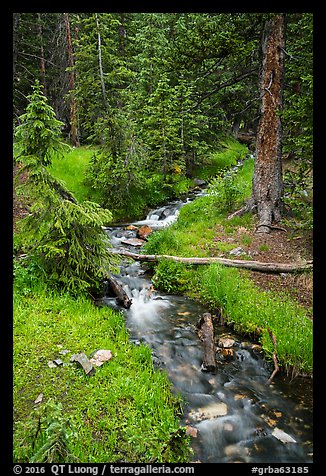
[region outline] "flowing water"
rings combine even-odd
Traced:
[[[217,338],[223,336],[234,340],[232,348],[217,353],[218,370],[215,374],[202,372],[203,347],[196,330],[197,321],[207,309],[200,303],[182,296],[168,295],[153,289],[152,283],[146,273],[146,268],[138,262],[124,261],[120,268],[120,274],[116,276],[132,299],[132,307],[123,310],[132,341],[136,344],[143,342],[151,346],[154,366],[166,369],[173,386],[173,391],[182,395],[184,402],[184,415],[180,424],[186,425],[192,436],[193,460],[205,463],[228,463],[237,462],[260,463],[312,463],[312,380],[297,378],[293,380],[277,375],[271,385],[266,383],[274,367],[263,359],[258,346],[231,331],[228,327],[220,326],[215,329]],[[147,224],[155,229],[170,225],[176,220],[181,207],[195,198],[195,194],[185,200],[176,201],[154,210],[144,220],[132,223],[137,226]],[[125,242],[136,237],[135,229],[128,230],[125,225],[118,225],[107,229],[113,248],[126,249],[136,252],[139,248]],[[121,310],[114,297],[105,296],[102,301],[107,305]],[[198,191],[199,196],[206,191]]]

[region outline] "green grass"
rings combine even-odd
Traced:
[[[260,339],[267,357],[271,358],[274,348],[267,329],[270,329],[276,338],[277,344],[277,353],[279,364],[286,370],[301,373],[311,373],[313,368],[313,324],[306,314],[305,309],[285,296],[277,297],[271,292],[258,290],[248,277],[248,272],[231,269],[215,264],[209,266],[200,272],[200,293],[203,299],[209,303],[211,307],[221,309],[227,323],[233,325],[238,332],[257,334]]]
[[[231,137],[229,137],[220,141],[219,146],[219,150],[212,152],[206,160],[206,164],[197,167],[195,171],[195,175],[199,178],[205,180],[209,180],[216,175],[222,170],[236,164],[239,159],[243,159],[246,155],[248,151],[247,147],[243,144],[240,143]]]
[[[84,183],[85,172],[91,158],[97,149],[93,147],[79,147],[72,149],[62,157],[54,157],[49,170],[55,178],[62,180],[65,184],[69,191],[73,193],[77,200],[81,202],[87,200],[95,201],[97,204],[100,196],[92,189]]]
[[[154,275],[155,285],[169,292],[181,292],[200,299],[211,307],[214,312],[218,309],[222,312],[226,322],[233,325],[237,330],[244,333],[255,334],[260,338],[267,358],[270,358],[274,349],[268,332],[269,328],[277,339],[277,354],[279,362],[285,371],[296,373],[311,373],[313,364],[312,339],[312,324],[305,309],[286,295],[276,295],[271,292],[264,292],[250,281],[248,271],[214,265],[202,267],[187,267],[179,263],[169,264],[164,261],[158,263]],[[214,239],[220,227],[227,234],[233,235],[239,227],[253,229],[253,215],[249,213],[227,220],[227,214],[233,210],[225,206],[227,202],[224,195],[218,192],[211,195],[201,197],[183,207],[180,211],[177,222],[167,229],[154,232],[148,239],[144,250],[150,254],[162,254],[184,256],[211,256],[213,252],[227,252],[240,244],[232,243],[223,243]],[[253,170],[253,159],[247,159],[234,178],[233,186],[238,192],[232,208],[238,208],[251,193],[251,182]],[[245,244],[249,243],[248,237],[237,237]],[[267,250],[266,246],[260,251]]]
[[[115,462],[123,460],[130,462],[186,462],[188,453],[188,439],[180,428],[178,419],[181,409],[181,400],[171,392],[171,387],[166,374],[153,368],[150,349],[144,345],[137,346],[130,343],[122,315],[106,307],[98,308],[85,298],[73,299],[67,294],[54,293],[34,286],[34,290],[22,294],[16,291],[14,298],[14,455],[16,462],[27,462],[31,460],[39,445],[34,433],[28,433],[34,418],[33,411],[37,406],[34,402],[39,394],[44,393],[43,402],[37,405],[45,410],[48,404],[62,405],[62,413],[71,423],[74,430],[68,441],[70,458],[64,462]],[[83,370],[75,365],[66,365],[55,368],[48,368],[48,362],[59,357],[67,364],[72,353],[84,352],[87,356],[97,349],[109,349],[113,354],[113,359],[97,369],[94,376],[86,376]],[[69,349],[69,355],[59,355],[60,349]],[[179,442],[178,450],[174,450],[176,441]],[[43,440],[47,432],[44,427]]]

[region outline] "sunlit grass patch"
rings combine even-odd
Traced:
[[[53,157],[52,165],[49,169],[55,178],[59,179],[64,181],[69,191],[73,193],[77,200],[81,202],[87,200],[98,202],[99,195],[84,182],[86,170],[92,157],[96,151],[96,148],[92,147],[79,147],[77,148],[73,148],[62,157]]]

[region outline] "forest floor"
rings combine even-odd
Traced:
[[[254,228],[251,230],[242,226],[235,228],[234,232],[230,234],[229,230],[226,232],[222,225],[218,227],[215,239],[218,243],[232,244],[232,249],[241,248],[243,256],[253,260],[262,262],[289,263],[299,263],[303,261],[308,261],[313,259],[313,240],[311,231],[303,231],[296,234],[292,228],[282,225],[283,230],[274,230],[267,234],[257,233]],[[248,278],[254,281],[256,285],[263,289],[272,291],[276,294],[281,294],[286,293],[309,311],[309,315],[312,319],[313,289],[313,277],[312,273],[278,273],[276,274],[251,271],[245,271]],[[223,257],[227,258],[231,258],[230,253],[226,252]],[[211,249],[211,257],[216,254]],[[222,256],[219,252],[215,255]]]

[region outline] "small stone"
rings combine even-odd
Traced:
[[[56,366],[60,366],[63,365],[63,361],[60,359],[56,359],[52,361],[54,362]]]
[[[223,430],[228,432],[232,432],[234,430],[234,426],[230,423],[225,423],[223,426]]]
[[[136,234],[137,238],[144,240],[153,232],[152,228],[148,225],[143,225],[142,227],[137,230]]]
[[[110,350],[106,350],[102,349],[97,351],[96,351],[92,358],[89,361],[90,363],[94,365],[99,366],[103,365],[104,363],[112,358],[112,353]]]
[[[239,248],[235,248],[230,251],[229,254],[235,256],[240,256],[246,253],[244,251],[241,247],[237,247]]]
[[[48,363],[48,367],[52,368],[56,368],[58,366],[53,362],[55,361],[49,361]]]
[[[59,351],[59,354],[62,355],[66,355],[66,354],[71,352],[72,351],[66,349],[64,350]]]
[[[80,366],[81,366],[86,374],[87,375],[92,375],[95,371],[95,370],[92,364],[84,353],[80,353],[78,354],[73,354],[73,355],[70,360],[71,362],[75,362]]]
[[[222,402],[218,402],[220,403],[214,403],[209,405],[205,407],[198,408],[198,410],[196,411],[190,412],[189,415],[190,416],[197,421],[200,421],[209,419],[213,419],[217,417],[226,415],[228,410],[226,404]]]
[[[128,238],[130,239],[125,239],[121,241],[121,243],[133,246],[138,247],[142,246],[145,242],[144,240],[136,238]]]
[[[129,230],[138,230],[137,226],[133,225],[129,225],[124,229]]]
[[[43,399],[43,393],[40,393],[34,402],[36,404],[41,403]]]

